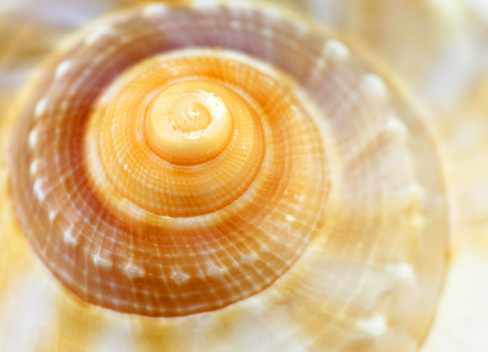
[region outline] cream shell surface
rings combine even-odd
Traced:
[[[448,226],[447,199],[433,135],[427,132],[421,115],[390,76],[349,40],[275,8],[243,2],[199,2],[192,5],[144,5],[103,20],[76,36],[47,63],[30,90],[22,93],[23,108],[2,123],[3,148],[11,145],[9,168],[2,166],[2,253],[0,265],[8,269],[0,277],[0,345],[4,350],[167,351],[328,351],[418,351],[432,323],[447,266]],[[291,176],[310,180],[289,195],[285,184],[278,195],[292,199],[293,207],[278,208],[284,200],[269,202],[278,220],[266,222],[270,241],[257,232],[258,246],[238,255],[230,250],[230,258],[238,259],[233,266],[217,265],[209,245],[200,260],[152,264],[149,248],[134,242],[137,228],[146,234],[159,229],[201,226],[202,210],[181,218],[146,205],[144,197],[152,192],[138,190],[136,199],[131,199],[124,182],[117,184],[111,178],[138,168],[122,157],[103,159],[105,149],[109,155],[126,133],[115,133],[115,142],[104,142],[103,125],[113,109],[109,103],[132,84],[131,72],[144,72],[153,63],[177,65],[174,60],[208,60],[214,68],[222,59],[233,67],[247,67],[266,82],[278,80],[286,103],[293,102],[280,116],[293,116],[292,123],[278,137],[271,132],[281,128],[271,124],[273,108],[261,116],[265,99],[253,94],[251,83],[225,83],[254,110],[264,135],[252,138],[269,142],[286,140],[287,149],[311,158],[289,156],[276,158]],[[197,299],[181,300],[181,282],[191,283],[195,276],[187,265],[203,269],[198,281],[203,289]],[[71,198],[106,200],[98,209],[88,200],[83,213],[71,212],[75,225],[62,220]],[[131,226],[113,227],[110,233],[124,244],[115,254],[109,250],[98,226],[107,219],[105,228],[128,220]],[[261,161],[248,163],[260,166],[255,177],[260,177],[280,148],[265,144]],[[78,174],[65,168],[70,162],[80,166],[85,183],[72,193],[62,192]],[[274,263],[266,274],[258,275],[262,284],[247,289],[237,272],[260,273]],[[94,98],[71,101],[60,94],[76,76],[72,97],[84,92]],[[230,287],[243,288],[226,295],[208,295],[209,291],[220,289],[222,280]],[[163,252],[167,257],[202,240],[197,238]],[[212,221],[229,208],[211,202]],[[103,214],[95,225],[83,225],[88,213]],[[243,209],[242,201],[253,202],[249,194],[226,203]],[[281,239],[288,245],[269,255],[274,238]],[[10,131],[20,114],[22,120],[13,139]],[[114,53],[128,53],[119,63],[109,55]],[[102,73],[96,72],[89,61],[106,68]],[[53,187],[48,185],[56,175],[62,178]],[[152,40],[152,46],[141,45],[141,38]],[[124,288],[110,291],[100,283]],[[298,131],[300,137],[288,137],[287,131]],[[180,306],[166,305],[169,296]],[[246,149],[252,143],[240,145],[241,157]],[[81,151],[80,159],[70,159],[75,151]],[[126,51],[135,42],[141,50]],[[90,114],[78,111],[87,103]],[[151,285],[155,272],[161,282]],[[74,58],[69,55],[76,50],[81,57]],[[157,288],[161,298],[147,288]],[[297,190],[317,201],[296,194]],[[151,247],[162,244],[158,237]],[[106,171],[115,164],[115,173]],[[282,261],[270,260],[272,254]],[[238,270],[229,276],[229,268]],[[295,242],[286,239],[287,232]]]

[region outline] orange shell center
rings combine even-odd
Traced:
[[[210,124],[212,120],[208,105],[205,104],[206,100],[206,95],[208,94],[209,98],[213,95],[206,93],[202,92],[202,94],[189,93],[181,97],[175,104],[171,120],[174,130],[187,135],[190,138],[196,137],[202,133]],[[221,105],[221,102],[216,102],[216,105]],[[218,100],[214,95],[213,99]]]
[[[186,165],[201,163],[212,159],[221,153],[229,141],[233,131],[233,119],[225,102],[227,101],[232,104],[240,104],[245,109],[245,104],[228,89],[217,83],[205,81],[182,81],[174,84],[158,94],[149,106],[146,116],[145,125],[145,134],[149,145],[155,153],[164,159],[175,164]]]
[[[68,205],[62,215],[43,217],[39,229],[49,228],[49,246],[69,255],[43,257],[57,277],[73,292],[87,302],[123,312],[154,316],[181,316],[219,309],[259,293],[271,285],[295,263],[310,242],[323,228],[330,181],[324,131],[317,124],[319,117],[305,93],[291,77],[249,56],[226,50],[188,49],[152,56],[129,67],[112,80],[94,75],[94,87],[104,86],[102,93],[83,98],[77,95],[72,109],[61,110],[72,117],[41,120],[46,122],[69,121],[65,129],[84,133],[77,135],[62,133],[64,140],[79,158],[70,159],[79,166],[79,172],[69,174],[65,184],[49,193],[42,206],[55,207],[66,202],[66,189],[71,190],[69,204],[77,204],[82,211],[74,213]],[[71,73],[77,77],[87,74],[81,69]],[[82,92],[94,92],[83,85]],[[55,127],[45,131],[59,131]]]

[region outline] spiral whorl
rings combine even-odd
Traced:
[[[49,99],[49,105],[34,121],[34,131],[58,135],[47,148],[38,145],[32,149],[39,167],[48,160],[75,164],[78,172],[64,175],[57,165],[34,171],[34,195],[38,197],[32,206],[40,209],[39,228],[48,228],[50,240],[34,230],[29,231],[41,247],[77,253],[75,263],[73,257],[41,256],[61,280],[77,294],[90,302],[118,310],[149,315],[182,315],[219,308],[259,292],[271,284],[293,264],[314,234],[324,215],[329,184],[325,148],[314,114],[316,107],[293,79],[262,61],[236,51],[208,49],[191,49],[127,59],[122,48],[116,51],[102,41],[111,43],[115,40],[105,26],[90,34],[72,54],[78,63],[104,45],[111,54],[124,58],[118,66],[115,57],[96,56],[98,65],[111,64],[110,74],[75,63],[75,59],[65,57],[58,63],[48,93],[61,84],[73,84],[71,100],[47,94],[37,105],[36,111]],[[115,19],[113,26],[132,28],[140,17]],[[72,204],[73,211],[68,211],[66,220],[62,204]],[[125,34],[124,48],[129,40],[138,41],[137,36]],[[51,192],[51,181],[62,186],[59,192]],[[73,210],[79,205],[83,212]],[[75,83],[85,78],[83,85]]]
[[[242,105],[242,109],[233,112],[239,116],[245,113],[249,114],[245,105],[227,89],[219,85],[203,81],[180,82],[173,85],[156,97],[149,107],[145,125],[145,133],[147,137],[147,142],[160,157],[172,163],[188,165],[200,164],[212,159],[220,154],[233,134],[234,116],[229,110],[228,105],[235,106]]]
[[[170,216],[194,216],[207,214],[228,206],[243,194],[254,181],[261,167],[265,151],[264,127],[270,128],[267,115],[286,112],[282,109],[277,111],[263,110],[260,102],[246,91],[251,85],[249,80],[263,74],[242,62],[218,58],[225,53],[208,50],[192,50],[178,58],[159,57],[145,62],[126,74],[120,81],[126,80],[128,76],[136,76],[135,80],[120,88],[118,81],[113,85],[120,91],[113,97],[114,92],[109,91],[111,102],[107,107],[101,103],[99,116],[100,126],[100,152],[105,174],[120,195],[152,213]],[[284,93],[276,81],[268,84],[261,79],[256,93],[284,100]],[[192,114],[197,116],[200,122],[196,122]],[[144,169],[145,178],[139,176]]]
[[[13,203],[21,230],[40,259],[62,284],[84,302],[112,310],[111,314],[127,313],[155,317],[175,331],[207,337],[205,327],[198,333],[191,324],[211,316],[215,322],[208,329],[242,320],[252,329],[265,321],[273,329],[286,323],[293,327],[293,334],[271,331],[266,351],[276,349],[293,335],[301,347],[319,350],[369,351],[375,343],[387,346],[398,337],[413,351],[428,331],[443,280],[446,261],[447,220],[443,184],[434,145],[419,119],[420,115],[391,77],[378,68],[355,45],[305,21],[270,7],[239,1],[209,1],[171,7],[155,4],[137,7],[105,19],[76,38],[48,62],[24,105],[12,147],[10,180]],[[232,344],[242,336],[227,334]],[[413,305],[420,308],[414,312],[404,307]]]

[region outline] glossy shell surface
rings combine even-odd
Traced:
[[[52,55],[20,98],[3,126],[13,129],[4,181],[10,185],[1,202],[6,231],[0,240],[7,244],[0,264],[12,269],[1,278],[2,316],[17,315],[34,334],[20,337],[24,349],[58,350],[307,351],[418,351],[433,322],[447,269],[450,219],[445,170],[438,157],[442,152],[425,116],[392,75],[352,40],[274,6],[238,1],[201,3],[140,5],[103,19],[74,36]],[[9,351],[15,345],[6,320],[0,320],[0,343]]]

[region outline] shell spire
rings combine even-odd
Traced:
[[[238,97],[232,96],[232,92],[228,91],[224,87],[203,81],[190,81],[175,84],[160,94],[148,108],[144,129],[147,142],[157,155],[173,164],[195,165],[211,160],[220,154],[229,141],[233,133],[233,118],[226,104],[234,105]],[[247,109],[244,104],[243,110]]]

